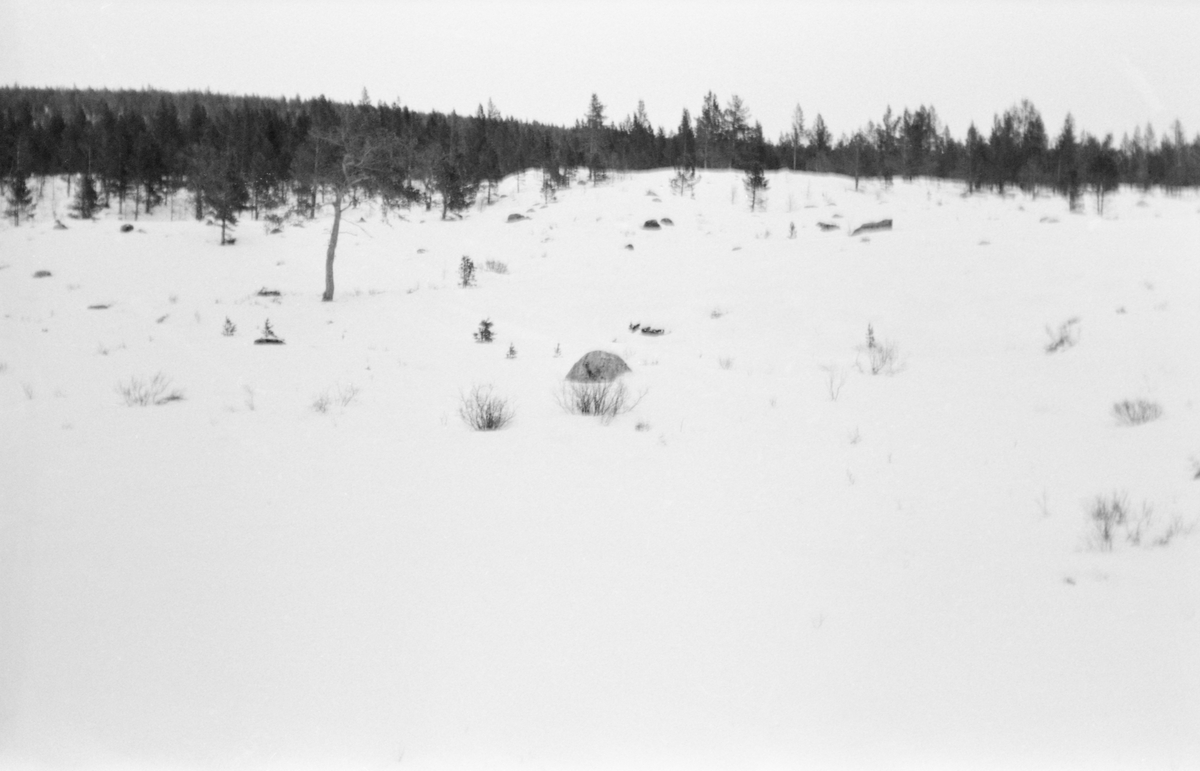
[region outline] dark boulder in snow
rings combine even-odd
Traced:
[[[632,370],[619,356],[604,351],[596,350],[586,354],[573,365],[565,378],[570,381],[583,382],[611,381]]]
[[[662,225],[672,226],[674,225],[673,221],[669,218],[663,217],[660,221]]]
[[[121,226],[120,231],[124,233],[132,232],[134,230],[134,226],[131,224],[125,224]]]
[[[507,218],[508,223],[516,222],[528,219],[527,217],[519,213],[511,213]]]
[[[830,231],[834,230],[839,229],[839,225],[833,223],[819,222],[818,227],[823,231]]]
[[[892,229],[892,219],[886,219],[875,222],[864,223],[851,232],[851,236],[864,232],[883,230],[888,230]]]
[[[646,221],[643,225],[643,229],[651,230],[660,229],[661,226],[657,220],[652,219]]]

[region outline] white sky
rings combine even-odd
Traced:
[[[879,118],[885,109],[933,105],[956,137],[962,138],[970,121],[986,129],[994,114],[1027,97],[1039,108],[1053,136],[1070,110],[1080,127],[1103,136],[1153,122],[1160,134],[1178,117],[1190,137],[1199,132],[1200,2],[863,2],[677,2],[602,0],[539,2],[443,0],[364,1],[196,0],[0,0],[0,83],[41,86],[186,89],[357,100],[365,86],[373,101],[401,102],[414,109],[471,112],[491,98],[504,115],[567,125],[582,117],[592,92],[598,94],[613,122],[631,114],[641,98],[653,123],[674,128],[685,106],[695,115],[707,90],[715,91],[723,104],[737,92],[772,140],[787,128],[795,104],[802,104],[809,122],[820,112],[836,135]]]

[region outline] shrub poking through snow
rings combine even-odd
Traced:
[[[1046,326],[1046,333],[1050,339],[1045,349],[1048,354],[1073,347],[1079,341],[1079,320],[1076,316],[1059,325],[1057,332]]]
[[[465,394],[460,397],[459,415],[466,424],[474,430],[483,431],[499,430],[512,421],[514,414],[506,400],[495,395],[491,385],[473,386],[469,394]]]
[[[284,340],[278,337],[270,324],[269,319],[266,318],[261,336],[255,340],[255,344],[284,344]]]
[[[237,328],[235,324],[226,316],[222,332],[223,336],[235,336]]]
[[[1124,400],[1113,405],[1113,412],[1118,421],[1124,425],[1135,426],[1150,422],[1162,416],[1162,407],[1157,403],[1142,399],[1137,400]]]
[[[326,413],[331,406],[337,405],[344,408],[350,405],[358,396],[360,389],[352,383],[345,386],[338,385],[334,388],[328,389],[314,398],[312,405],[313,410],[322,414]]]
[[[1123,535],[1126,542],[1135,547],[1166,547],[1177,537],[1190,534],[1195,526],[1195,522],[1187,523],[1178,515],[1173,516],[1164,526],[1158,527],[1154,509],[1148,502],[1143,502],[1139,511],[1135,512],[1124,492],[1114,492],[1108,496],[1100,495],[1087,505],[1087,517],[1092,530],[1089,537],[1090,546],[1101,551],[1112,551],[1119,535]]]
[[[475,283],[475,275],[476,269],[472,260],[467,256],[463,256],[459,268],[460,287],[472,287]]]
[[[556,346],[553,355],[556,359],[557,358],[561,357],[561,347],[560,343],[556,343]],[[1198,472],[1198,478],[1200,478],[1200,472]]]
[[[884,374],[888,375],[895,374],[900,368],[899,352],[896,344],[890,341],[878,341],[875,336],[873,326],[869,324],[867,332],[867,342],[865,350],[868,358],[868,366],[872,375]]]
[[[492,331],[493,322],[489,320],[481,320],[478,331],[472,334],[477,343],[490,343],[494,340],[494,335]]]
[[[121,396],[126,406],[157,406],[184,399],[183,392],[177,389],[170,389],[171,381],[160,372],[148,380],[131,377],[128,382],[119,383],[116,388],[117,393]]]
[[[557,397],[558,404],[569,413],[599,417],[602,422],[607,423],[616,417],[627,413],[637,406],[643,396],[632,399],[626,386],[622,381],[568,382],[564,384]]]
[[[1110,496],[1097,496],[1088,508],[1088,516],[1094,528],[1093,538],[1095,547],[1105,551],[1111,551],[1117,530],[1129,520],[1129,506],[1127,496],[1123,493],[1115,492]]]
[[[509,272],[506,263],[494,260],[487,260],[485,263],[485,270],[499,274],[506,274]]]

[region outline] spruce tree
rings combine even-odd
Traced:
[[[92,219],[98,207],[98,197],[94,180],[90,174],[85,172],[81,178],[77,187],[72,208],[80,219]]]
[[[7,197],[8,208],[5,213],[13,219],[14,226],[19,226],[21,219],[27,216],[33,207],[32,200],[32,193],[28,186],[26,178],[22,171],[17,171],[11,177],[8,185],[9,189]]]
[[[1070,210],[1075,211],[1078,207],[1078,201],[1081,191],[1081,183],[1078,162],[1078,144],[1075,137],[1074,128],[1074,121],[1069,112],[1065,119],[1063,128],[1057,140],[1054,153],[1056,162],[1056,189],[1067,198]]]
[[[589,179],[594,185],[607,179],[607,165],[605,159],[607,151],[605,139],[605,122],[604,106],[599,100],[597,95],[593,92],[585,120],[587,143],[587,153],[585,161],[589,172]]]
[[[231,151],[218,151],[211,147],[205,148],[198,158],[199,166],[199,192],[202,197],[204,210],[221,224],[221,245],[231,244],[235,241],[228,234],[236,226],[239,213],[249,205],[249,195],[247,187]]]
[[[456,153],[452,156],[447,156],[442,159],[437,171],[436,186],[442,200],[442,219],[446,220],[448,213],[456,213],[468,209],[474,202],[478,185],[467,174],[464,156],[460,153]]]

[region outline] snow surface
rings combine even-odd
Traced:
[[[66,190],[46,185],[34,222],[0,228],[0,767],[162,768],[1200,768],[1200,532],[1153,542],[1200,519],[1200,356],[1200,199],[1122,191],[1104,213],[1069,214],[1062,198],[963,194],[960,185],[928,181],[882,186],[802,173],[772,175],[767,212],[749,213],[737,174],[705,171],[693,199],[672,196],[666,170],[566,190],[544,207],[533,172],[504,181],[499,202],[447,223],[419,209],[384,217],[370,205],[343,218],[335,303],[319,302],[330,214],[274,235],[247,219],[228,248],[179,201],[121,233],[115,210],[93,223],[67,219]],[[593,348],[623,356],[638,407],[608,424],[563,412],[554,398],[571,363]],[[1096,549],[1088,503],[1116,491],[1153,517],[1143,543]],[[508,399],[517,417],[501,432],[471,432],[457,416],[460,395],[484,383]],[[159,406],[126,407],[117,386],[162,373],[185,398]],[[864,351],[867,326],[901,353],[899,372],[871,376]],[[1161,404],[1164,417],[1142,426],[1119,425],[1112,404],[1141,397]],[[1048,355],[1046,329],[1078,317],[1079,344]],[[853,226],[888,216],[896,229],[850,238]],[[477,287],[456,286],[463,254],[479,267]],[[286,345],[252,344],[267,319]],[[482,318],[495,322],[493,345],[471,340]],[[659,338],[629,332],[633,322],[666,329]],[[675,225],[643,231],[644,220],[667,216]],[[482,270],[487,259],[507,263],[507,275]]]

